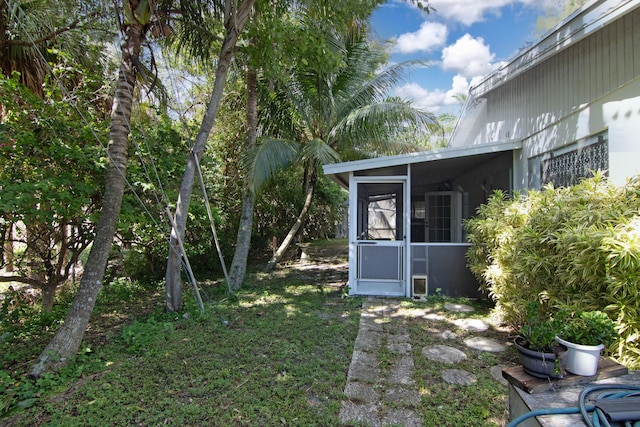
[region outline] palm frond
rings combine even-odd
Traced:
[[[17,70],[21,76],[21,80],[32,92],[42,96],[42,85],[45,77],[52,72],[49,63],[60,62],[56,52],[64,52],[72,56],[76,62],[86,67],[94,67],[99,57],[97,49],[92,49],[99,39],[96,32],[91,32],[91,38],[87,34],[98,25],[105,24],[106,20],[100,19],[104,10],[97,1],[94,10],[83,10],[75,1],[61,0],[56,2],[41,0],[24,1],[14,0],[4,0],[0,9],[0,26],[5,33],[1,36],[4,41],[0,50],[0,66],[7,77]]]
[[[406,76],[412,67],[425,65],[425,61],[415,60],[413,61],[406,61],[392,65],[382,70],[380,70],[374,75],[365,76],[357,81],[352,81],[350,86],[344,89],[344,101],[340,104],[341,109],[338,113],[339,117],[343,117],[346,114],[359,107],[383,100],[387,95],[390,89],[402,81]]]
[[[437,128],[437,119],[432,113],[415,108],[408,102],[400,100],[388,100],[388,101],[371,104],[353,110],[332,128],[329,138],[330,144],[337,148],[347,145],[372,144],[384,145],[394,140],[396,136],[406,130],[407,126],[411,125],[427,132],[433,132],[435,125]]]
[[[209,62],[218,51],[217,47],[222,41],[224,37],[224,0],[180,0],[179,5],[181,18],[172,20],[172,32],[166,40],[166,44],[178,55],[183,55],[203,63]]]
[[[262,185],[272,177],[276,171],[283,168],[291,163],[298,155],[299,146],[291,141],[281,139],[269,138],[261,138],[260,143],[256,148],[248,153],[244,160],[244,167],[250,182],[250,186],[254,192],[258,192]]]
[[[300,154],[303,162],[310,161],[319,164],[323,164],[334,163],[340,160],[340,155],[332,147],[321,140],[316,138],[310,141],[303,146]]]

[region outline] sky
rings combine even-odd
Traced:
[[[427,15],[409,2],[400,0],[389,0],[375,11],[371,21],[375,37],[384,42],[389,42],[390,63],[416,59],[428,61],[430,66],[414,68],[404,82],[393,90],[393,95],[413,100],[415,106],[427,109],[435,114],[448,113],[459,114],[461,106],[454,96],[461,93],[466,94],[469,86],[516,55],[520,49],[535,41],[539,36],[537,25],[537,18],[545,13],[545,5],[551,0],[431,0],[430,4],[437,10]]]

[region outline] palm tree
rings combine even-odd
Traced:
[[[345,158],[360,158],[407,151],[412,149],[411,144],[399,143],[396,137],[404,132],[411,126],[422,131],[428,131],[437,127],[433,114],[415,108],[403,100],[385,97],[388,90],[401,80],[406,71],[413,63],[404,63],[395,65],[378,72],[379,67],[384,61],[384,53],[372,46],[368,39],[366,26],[354,23],[346,34],[329,34],[334,40],[334,45],[342,51],[343,65],[327,69],[320,58],[315,62],[302,63],[294,69],[292,78],[280,85],[297,136],[296,140],[279,138],[264,139],[252,159],[251,166],[255,190],[271,176],[276,169],[286,166],[293,161],[304,166],[304,183],[305,201],[289,232],[267,265],[265,271],[271,271],[287,249],[302,226],[313,199],[319,166]]]
[[[22,0],[1,0],[0,5],[0,68],[5,76],[11,76],[14,71],[19,73],[21,82],[33,93],[41,97],[43,82],[50,69],[47,62],[56,62],[56,51],[62,51],[83,65],[88,66],[96,62],[96,50],[86,48],[92,42],[87,38],[78,35],[80,29],[86,30],[89,26],[94,26],[102,12],[98,7],[90,12],[80,9],[76,1],[68,0],[51,1],[45,0],[26,1]],[[99,6],[97,1],[93,6]],[[92,32],[92,37],[98,34]]]
[[[7,78],[15,77],[31,94],[43,99],[43,89],[46,79],[53,75],[51,64],[59,64],[66,59],[87,69],[94,69],[100,58],[98,43],[103,32],[92,31],[105,22],[100,20],[101,7],[89,12],[78,7],[77,2],[70,0],[53,1],[39,0],[1,0],[0,5],[0,72]],[[63,230],[69,225],[60,220],[55,224],[35,216],[23,221],[26,229],[27,243],[23,256],[29,260],[27,270],[11,279],[34,285],[42,291],[43,310],[50,311],[56,287],[67,278],[61,266],[73,259],[65,259],[69,242]],[[13,259],[12,214],[4,212],[5,224],[2,231],[4,240],[3,254],[10,265]],[[45,202],[33,207],[34,212],[47,210]],[[43,242],[54,242],[62,250],[56,251]],[[0,123],[7,107],[0,105]],[[82,243],[76,250],[84,249]],[[17,165],[10,165],[14,171]],[[80,28],[85,33],[80,36]]]
[[[244,0],[238,5],[238,1],[226,0],[224,4],[224,38],[221,45],[217,62],[214,86],[209,104],[187,161],[177,200],[175,218],[170,237],[169,250],[166,273],[166,311],[181,311],[182,305],[181,256],[177,248],[184,237],[190,201],[195,180],[197,163],[202,156],[209,136],[215,122],[219,109],[230,65],[235,53],[237,41],[251,15],[255,0]],[[199,51],[197,44],[187,44],[192,50],[193,56],[206,56],[206,52]]]
[[[65,318],[64,323],[39,357],[38,362],[32,367],[29,376],[38,377],[48,370],[57,368],[66,364],[79,348],[98,294],[101,288],[108,257],[115,233],[126,183],[126,169],[128,157],[128,142],[134,94],[141,66],[140,51],[147,34],[157,23],[161,25],[166,16],[156,16],[152,2],[146,0],[128,0],[123,5],[121,26],[124,38],[121,48],[121,59],[111,113],[109,139],[107,149],[108,163],[101,211],[96,229],[95,237],[74,301]]]

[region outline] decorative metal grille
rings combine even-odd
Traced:
[[[541,162],[541,176],[543,185],[552,182],[555,187],[564,187],[577,184],[581,178],[591,177],[594,171],[604,171],[606,175],[608,168],[608,142],[602,138],[599,138],[598,142],[569,152],[554,156]]]

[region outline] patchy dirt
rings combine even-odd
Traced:
[[[289,266],[295,269],[298,273],[301,280],[312,283],[324,283],[329,285],[342,287],[347,285],[348,277],[348,247],[346,241],[342,240],[337,240],[333,241],[324,241],[319,244],[309,244],[299,248],[297,258],[291,261]]]

